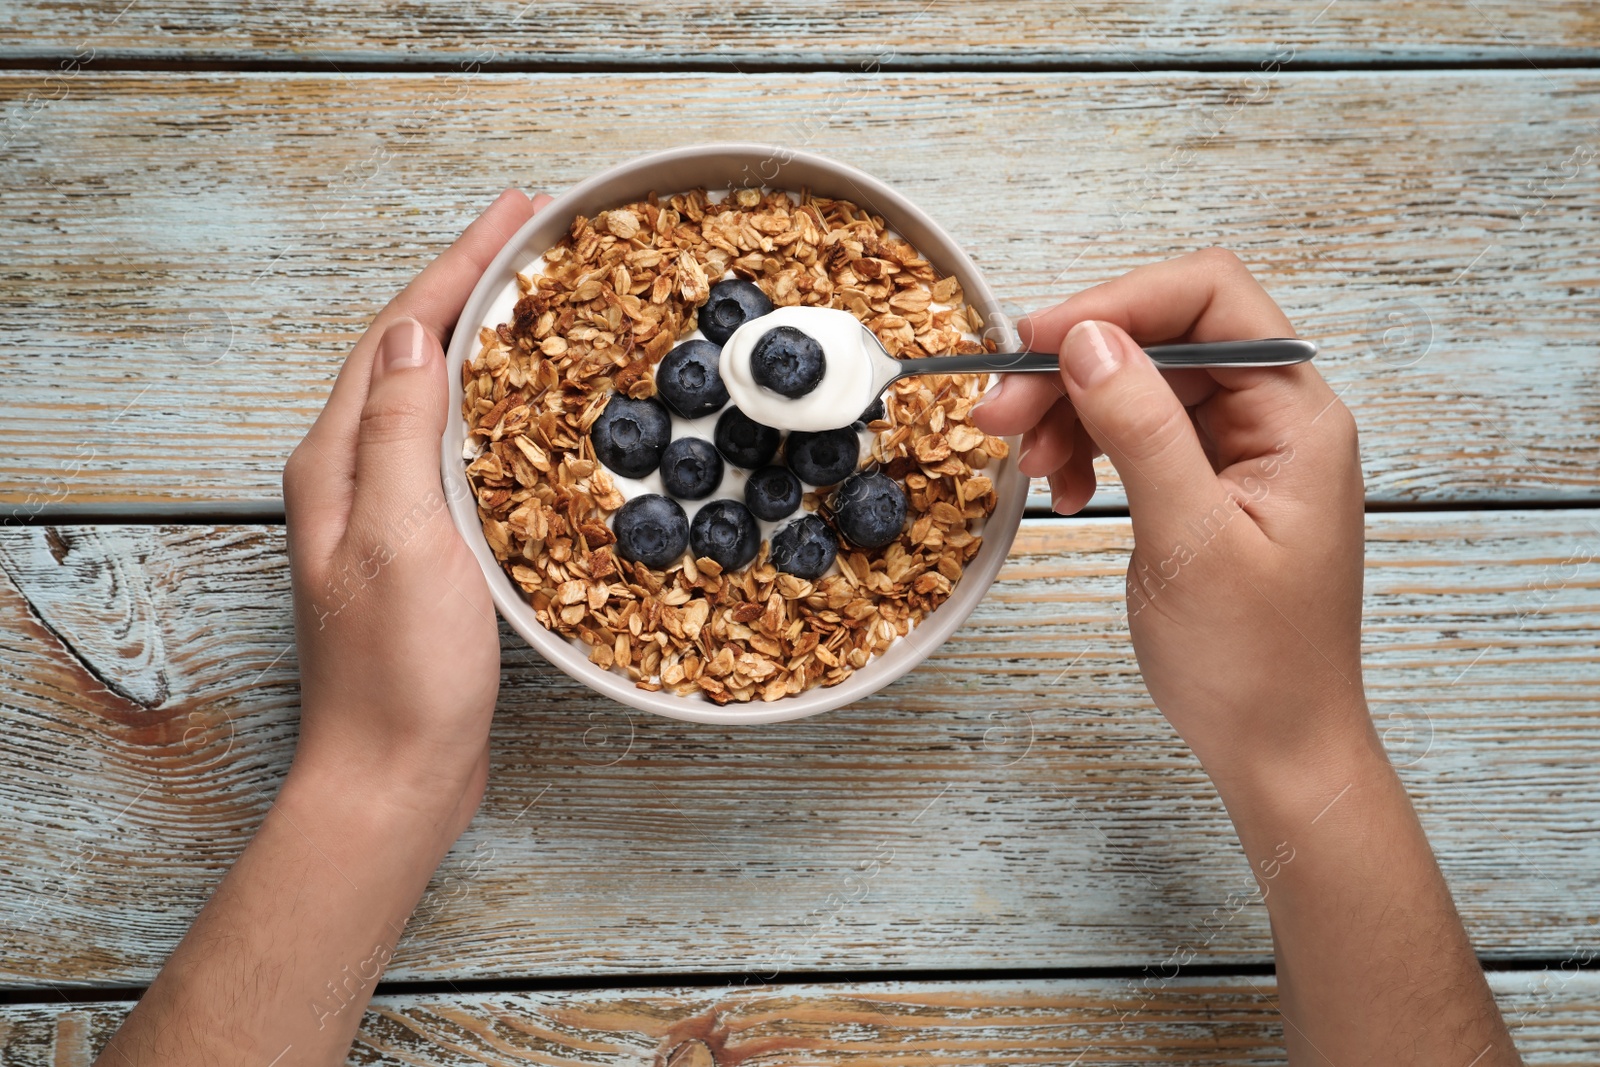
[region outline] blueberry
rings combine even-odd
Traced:
[[[729,407],[719,418],[713,435],[715,446],[728,461],[737,467],[752,469],[766,465],[776,453],[780,442],[780,431],[756,422],[735,407]]]
[[[696,437],[684,437],[673,441],[667,446],[660,465],[663,484],[672,497],[683,500],[700,500],[712,494],[721,483],[723,472],[723,461],[711,443]]]
[[[770,546],[770,559],[778,570],[809,580],[820,577],[834,562],[838,549],[836,538],[825,522],[816,515],[806,515],[785,524],[774,533]]]
[[[712,285],[707,301],[699,310],[697,320],[700,329],[710,341],[720,346],[746,321],[766,315],[774,310],[772,302],[759,287],[750,282],[738,279],[727,279]]]
[[[612,519],[613,532],[617,538],[617,549],[623,558],[641,563],[653,569],[664,569],[680,559],[689,543],[689,522],[681,506],[667,497],[657,494],[644,494],[626,501]]]
[[[664,405],[653,399],[634,399],[615,393],[590,430],[590,440],[596,456],[608,469],[624,477],[639,478],[656,469],[671,437],[671,417]]]
[[[884,402],[881,397],[872,402],[859,417],[857,421],[865,425],[885,418],[887,413]]]
[[[845,428],[815,432],[794,432],[788,436],[785,446],[785,455],[789,468],[804,482],[814,486],[834,485],[856,470],[859,458],[860,439],[855,428]]]
[[[755,558],[760,546],[760,531],[755,519],[747,509],[736,501],[723,499],[708,503],[698,511],[690,527],[690,542],[696,557],[710,557],[726,571],[743,567]]]
[[[765,332],[756,342],[750,353],[751,374],[756,384],[793,399],[811,393],[823,379],[825,372],[825,355],[819,342],[795,327],[779,326]]]
[[[678,345],[661,360],[655,371],[655,381],[659,395],[684,418],[699,418],[721,409],[730,400],[719,371],[720,347],[712,342],[695,339]]]
[[[801,503],[802,487],[798,478],[789,470],[780,466],[767,466],[752,473],[746,483],[744,493],[746,505],[758,518],[775,522],[793,513]]]
[[[862,548],[879,548],[894,540],[902,531],[909,506],[905,492],[895,480],[878,471],[865,471],[851,476],[839,487],[833,506],[833,512],[840,531],[848,541]]]

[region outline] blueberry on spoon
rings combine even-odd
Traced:
[[[794,400],[811,393],[823,379],[825,372],[825,355],[821,345],[816,339],[792,326],[778,326],[768,331],[757,340],[750,353],[750,375],[757,384]]]

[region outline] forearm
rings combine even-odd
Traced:
[[[154,983],[96,1062],[100,1065],[277,1064],[343,1064],[369,997],[453,832],[446,817],[432,824],[414,808],[400,808],[347,780],[292,772],[257,834],[203,910]]]
[[[1280,1004],[1291,1062],[1355,1064],[1456,1063],[1490,1067],[1520,1063],[1409,799],[1374,735],[1367,731],[1332,751],[1320,752],[1294,767],[1256,767],[1250,772],[1219,777],[1219,786],[1263,891],[1274,935]]]

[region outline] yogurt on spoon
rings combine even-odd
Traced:
[[[720,353],[719,372],[734,406],[758,423],[788,431],[823,431],[851,425],[876,398],[874,360],[888,358],[855,315],[845,310],[790,305],[745,322],[728,338]]]

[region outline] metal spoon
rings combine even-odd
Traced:
[[[862,329],[871,344],[867,349],[873,364],[873,398],[878,397],[897,379],[920,374],[1018,373],[1059,372],[1059,354],[1033,351],[926,357],[901,360],[891,356],[871,330]],[[1165,369],[1190,368],[1228,368],[1284,366],[1311,360],[1319,350],[1315,343],[1293,338],[1263,339],[1145,346],[1144,350],[1156,366]]]
[[[761,424],[787,430],[816,432],[837,427],[840,417],[852,417],[870,407],[894,381],[914,374],[977,374],[1027,372],[1058,372],[1059,358],[1055,352],[1019,352],[937,356],[901,360],[890,355],[875,334],[851,312],[843,309],[790,306],[744,321],[723,344],[719,359],[719,372],[732,400],[743,413]],[[1265,339],[1149,346],[1146,350],[1157,367],[1247,367],[1280,366],[1310,360],[1318,352],[1316,344],[1296,339]],[[763,338],[782,328],[804,333],[822,350],[824,376],[799,396],[786,395],[758,383],[754,371],[755,351]]]

